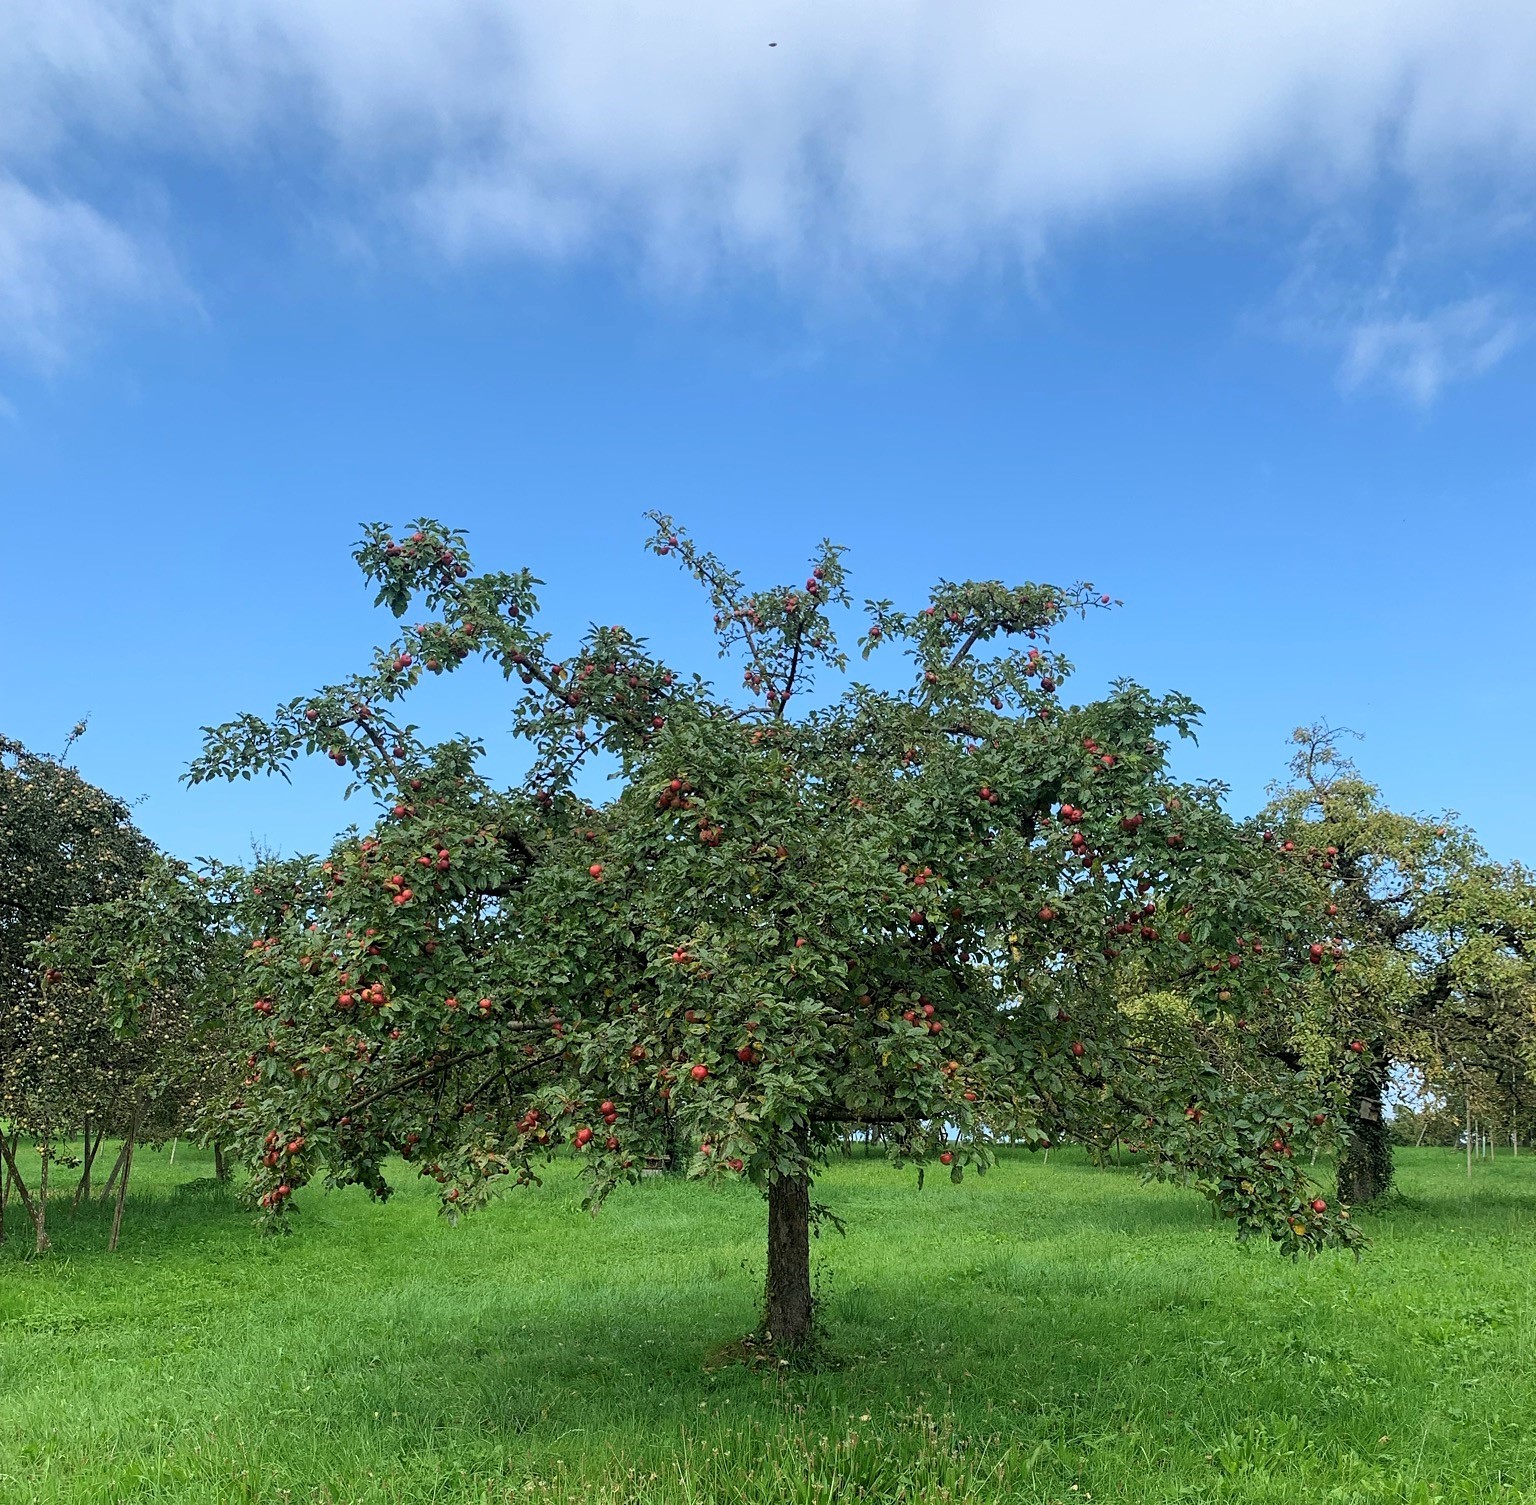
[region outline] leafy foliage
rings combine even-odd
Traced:
[[[133,1124],[136,1137],[154,1142],[211,1125],[225,1109],[230,1073],[227,1035],[236,965],[229,884],[156,854],[134,886],[115,897],[77,906],[33,951],[40,984],[30,1040],[10,1063],[14,1105],[31,1121],[77,1122],[84,1118],[123,1134]]]
[[[1352,1040],[1361,1046],[1362,1067],[1352,1105],[1351,1144],[1341,1166],[1341,1182],[1355,1187],[1361,1198],[1382,1194],[1390,1184],[1393,1164],[1382,1104],[1393,1067],[1409,1067],[1432,1093],[1450,1090],[1485,1112],[1513,1122],[1536,1105],[1536,883],[1522,867],[1494,863],[1456,817],[1408,815],[1391,810],[1340,749],[1340,733],[1322,725],[1298,729],[1290,783],[1277,791],[1267,813],[1274,843],[1313,884],[1311,904],[1349,949],[1350,971],[1335,995],[1331,1032],[1341,1046]]]
[[[383,1159],[396,1151],[437,1179],[450,1212],[480,1204],[501,1181],[528,1182],[561,1143],[583,1156],[593,1202],[679,1148],[695,1178],[746,1177],[767,1188],[808,1177],[847,1126],[879,1127],[894,1160],[984,1173],[999,1135],[1038,1145],[1132,1122],[1156,1172],[1196,1183],[1240,1228],[1298,1250],[1357,1240],[1347,1212],[1315,1196],[1302,1166],[1338,1118],[1350,1060],[1313,1070],[1293,1045],[1338,965],[1301,883],[1259,834],[1226,816],[1218,787],[1181,785],[1167,770],[1168,737],[1192,733],[1199,708],[1122,681],[1102,701],[1070,706],[1059,693],[1072,668],[1050,641],[1067,617],[1112,604],[1090,588],[941,582],[916,612],[868,601],[859,653],[903,656],[908,682],[885,690],[852,679],[835,624],[852,610],[841,549],[823,544],[803,584],[756,591],[659,514],[650,548],[689,572],[708,595],[721,655],[740,668],[741,696],[664,665],[624,626],[597,626],[563,656],[540,631],[531,575],[475,572],[462,535],[423,518],[404,540],[370,527],[356,559],[394,616],[425,614],[351,679],[209,731],[192,781],[284,770],[301,754],[326,753],[379,802],[378,824],[343,836],[325,859],[267,864],[249,891],[243,993],[250,1037],[239,1117],[263,1205],[280,1218],[295,1187],[319,1173],[386,1194]],[[422,676],[452,672],[474,656],[518,686],[513,723],[533,752],[521,786],[495,789],[480,772],[474,739],[426,746],[402,710]],[[1189,1013],[1174,1050],[1133,1000],[1171,990]],[[584,770],[613,767],[620,792],[599,807],[582,796]]]

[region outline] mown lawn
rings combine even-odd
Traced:
[[[717,1193],[666,1180],[617,1197],[596,1220],[581,1214],[569,1172],[452,1230],[413,1177],[390,1205],[306,1189],[295,1235],[262,1240],[232,1199],[191,1182],[211,1174],[207,1158],[183,1146],[172,1168],[162,1155],[141,1157],[119,1255],[105,1255],[106,1212],[56,1213],[56,1253],[38,1262],[14,1202],[0,1262],[0,1502],[243,1501],[817,1502],[822,1501],[1536,1501],[1536,1157],[1479,1164],[1472,1182],[1449,1150],[1400,1151],[1403,1202],[1368,1220],[1376,1246],[1361,1264],[1339,1255],[1293,1266],[1266,1249],[1240,1249],[1195,1198],[1060,1154],[1009,1159],[984,1180],[914,1182],[876,1162],[841,1162],[817,1186],[849,1231],[823,1237],[818,1252],[830,1364],[792,1375],[717,1360],[753,1323],[762,1263],[762,1201],[744,1186]]]

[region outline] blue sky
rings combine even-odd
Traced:
[[[477,3],[305,9],[66,0],[1,24],[0,210],[1,730],[50,749],[88,712],[78,763],[88,777],[141,802],[144,829],[175,852],[240,857],[253,839],[314,850],[348,817],[329,764],[280,786],[184,789],[200,726],[345,674],[386,630],[347,557],[361,521],[435,514],[468,529],[480,563],[535,569],[556,632],[623,620],[690,665],[709,653],[706,616],[680,579],[640,551],[646,507],[662,506],[761,581],[794,580],[821,535],[849,545],[855,593],[916,601],[937,576],[1094,581],[1126,605],[1063,634],[1085,693],[1117,674],[1190,693],[1207,708],[1206,733],[1180,766],[1231,782],[1238,809],[1257,804],[1296,723],[1322,718],[1365,733],[1356,756],[1399,806],[1462,811],[1498,857],[1536,857],[1536,801],[1531,798],[1536,346],[1529,338],[1536,175],[1536,16],[1513,4],[1296,6],[1268,18],[1202,5],[1097,7],[777,4],[750,11],[614,3],[542,13]],[[480,732],[510,773],[505,692],[484,677],[433,689],[431,724]]]

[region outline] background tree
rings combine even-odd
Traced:
[[[673,1141],[687,1145],[692,1176],[749,1176],[768,1197],[767,1339],[796,1349],[812,1332],[809,1244],[814,1169],[850,1125],[880,1129],[892,1159],[984,1172],[999,1134],[1042,1145],[1120,1114],[1134,1117],[1159,1172],[1195,1181],[1248,1234],[1272,1235],[1293,1251],[1356,1238],[1347,1213],[1314,1194],[1299,1153],[1328,1135],[1332,1109],[1313,1080],[1257,1046],[1258,1032],[1295,1033],[1294,1013],[1331,972],[1284,863],[1222,812],[1219,789],[1181,786],[1167,772],[1167,735],[1191,731],[1197,707],[1123,682],[1088,706],[1066,706],[1058,693],[1070,667],[1048,640],[1067,615],[1111,604],[1088,588],[941,582],[915,613],[867,602],[863,654],[895,647],[907,661],[899,689],[850,681],[833,620],[851,606],[840,549],[824,544],[803,584],[756,591],[658,515],[653,552],[678,560],[709,596],[721,655],[736,661],[742,696],[665,667],[624,627],[598,626],[563,657],[539,631],[531,576],[474,572],[462,536],[424,519],[404,541],[371,527],[355,556],[395,616],[425,613],[355,678],[210,731],[191,780],[285,770],[302,753],[324,752],[382,803],[377,827],[343,836],[326,860],[274,866],[266,875],[244,982],[252,1033],[242,1097],[261,1204],[281,1217],[294,1188],[320,1171],[385,1195],[384,1157],[398,1152],[439,1181],[450,1213],[480,1204],[499,1180],[526,1181],[561,1142],[582,1157],[595,1203]],[[423,745],[400,705],[422,676],[452,671],[473,654],[520,684],[514,724],[534,750],[525,781],[499,791],[480,774],[476,741]],[[1119,1005],[1114,981],[1126,967],[1177,986],[1245,1069],[1216,1072],[1204,1056],[1163,1056]],[[620,792],[599,807],[583,791],[606,768]]]
[[[0,1082],[0,1101],[9,1120],[49,1146],[63,1125],[80,1125],[84,1133],[83,1170],[74,1201],[90,1195],[93,1166],[104,1139],[121,1138],[123,1146],[102,1193],[117,1196],[109,1247],[116,1248],[136,1147],[195,1132],[212,1133],[228,1104],[234,1066],[226,1030],[236,966],[228,897],[183,864],[156,855],[136,885],[114,898],[76,906],[31,953],[38,980],[24,1040]],[[47,1247],[47,1155],[37,1196],[29,1199],[40,1251]]]
[[[1348,1201],[1367,1202],[1387,1191],[1392,1179],[1391,1140],[1385,1107],[1394,1068],[1412,1067],[1431,1085],[1458,1082],[1502,1083],[1512,1102],[1529,1102],[1529,1062],[1533,1039],[1530,1006],[1531,964],[1536,933],[1536,887],[1522,867],[1492,863],[1471,833],[1451,816],[1427,817],[1392,812],[1339,748],[1341,733],[1324,725],[1297,729],[1290,783],[1277,791],[1266,813],[1275,846],[1290,855],[1315,882],[1315,904],[1348,947],[1351,964],[1334,1025],[1336,1037],[1361,1044],[1362,1068],[1354,1079],[1348,1142],[1339,1166],[1339,1194]]]
[[[41,1194],[36,1202],[17,1170],[14,1153],[16,1137],[22,1130],[18,1095],[25,1084],[23,1061],[33,1048],[32,1033],[41,1009],[37,974],[30,950],[77,906],[109,900],[132,889],[152,859],[154,847],[133,824],[128,804],[90,784],[66,761],[71,746],[86,729],[83,721],[74,728],[60,758],[31,752],[15,740],[0,735],[0,1184],[0,1232],[3,1228],[5,1202],[14,1188],[33,1218],[39,1247],[46,1247],[45,1208],[49,1167],[57,1137],[81,1125],[81,1115],[61,1102],[58,1112],[28,1117],[25,1128],[39,1135]]]

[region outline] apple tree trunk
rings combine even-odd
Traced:
[[[1338,1167],[1338,1195],[1342,1202],[1358,1205],[1367,1204],[1382,1196],[1392,1185],[1394,1169],[1390,1135],[1384,1112],[1387,1063],[1383,1052],[1372,1051],[1372,1064],[1358,1074],[1350,1101],[1347,1139]]]
[[[812,1334],[813,1305],[810,1274],[810,1176],[778,1178],[770,1182],[768,1192],[768,1253],[765,1320],[765,1338],[780,1352],[804,1348]]]

